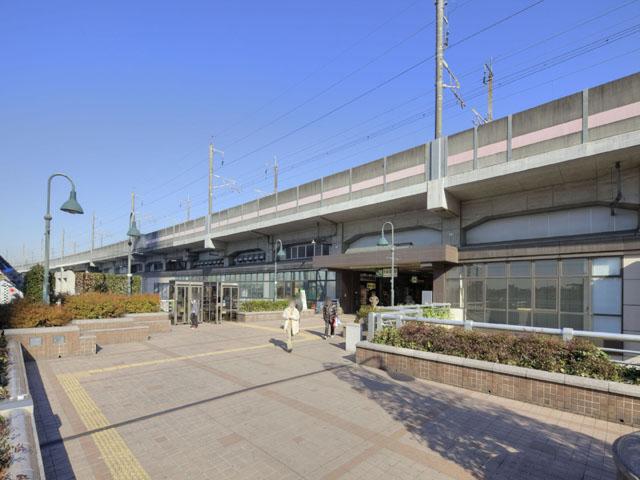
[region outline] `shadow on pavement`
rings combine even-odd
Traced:
[[[30,393],[34,402],[34,414],[36,422],[36,427],[39,438],[46,478],[75,478],[75,476],[60,433],[61,422],[58,416],[53,411],[47,396],[37,363],[25,351],[25,364]]]
[[[616,478],[609,443],[593,437],[555,424],[558,420],[552,419],[547,423],[538,419],[518,414],[515,410],[500,406],[483,396],[462,390],[458,392],[449,388],[436,388],[429,382],[416,381],[413,377],[393,375],[403,382],[412,381],[411,385],[400,384],[385,375],[365,368],[330,369],[335,364],[324,364],[336,377],[383,408],[395,421],[400,422],[417,442],[463,468],[475,477],[509,479],[529,478],[570,480],[588,478]]]

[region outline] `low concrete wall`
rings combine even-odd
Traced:
[[[9,338],[16,339],[33,359],[49,358],[59,358],[78,355],[91,355],[96,353],[96,345],[139,342],[147,340],[151,334],[171,332],[170,321],[165,314],[155,313],[153,314],[137,314],[121,318],[101,319],[83,319],[73,320],[70,325],[59,327],[46,327],[5,330],[5,335]]]
[[[29,355],[34,359],[47,358],[59,358],[74,355],[86,355],[95,354],[96,350],[95,338],[90,335],[82,333],[77,325],[69,325],[61,327],[46,327],[32,328],[10,329],[5,330],[5,334],[8,339],[14,339],[18,341]]]
[[[17,479],[22,478],[32,480],[44,480],[45,476],[34,417],[33,402],[29,390],[21,345],[16,339],[10,339],[8,344],[9,360],[9,383],[8,387],[9,395],[7,399],[0,401],[0,415],[8,419],[10,423],[10,443],[14,449],[14,457],[8,472],[8,478]]]
[[[359,364],[459,387],[600,419],[640,427],[640,386],[567,375],[464,358],[364,342],[357,343],[356,360]]]

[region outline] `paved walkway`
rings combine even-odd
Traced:
[[[226,323],[222,325],[204,325],[196,330],[177,326],[172,333],[157,335],[147,343],[106,346],[95,357],[77,357],[27,364],[31,387],[36,403],[37,423],[48,480],[75,478],[234,479],[464,479],[468,478],[615,479],[610,447],[615,438],[631,430],[624,426],[410,378],[392,378],[383,372],[355,366],[352,357],[346,356],[339,337],[327,342],[320,339],[318,325],[307,325],[292,354],[283,351],[282,335],[275,322],[247,325]]]

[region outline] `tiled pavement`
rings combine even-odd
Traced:
[[[106,346],[98,355],[28,363],[31,388],[36,401],[36,414],[47,479],[90,478],[245,479],[414,479],[488,478],[505,479],[581,479],[616,478],[609,448],[615,438],[631,430],[624,426],[410,378],[392,378],[383,372],[355,366],[352,357],[346,356],[338,337],[326,343],[318,338],[319,326],[309,326],[290,355],[282,350],[282,335],[274,322],[248,326],[229,324],[205,325],[194,331],[180,326],[145,343]]]

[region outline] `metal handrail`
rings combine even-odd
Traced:
[[[568,341],[575,337],[590,338],[628,342],[640,342],[640,335],[580,330],[575,330],[571,328],[554,328],[488,323],[469,320],[458,320],[415,316],[415,310],[410,308],[403,308],[399,307],[395,312],[373,312],[369,314],[368,339],[371,340],[375,332],[386,326],[394,326],[399,327],[405,322],[423,322],[432,324],[461,327],[468,331],[477,328],[488,329],[526,333],[534,333],[561,336],[563,340]],[[633,350],[599,347],[602,351],[621,354],[625,353],[638,355],[640,352]],[[432,304],[427,306],[436,306]]]

